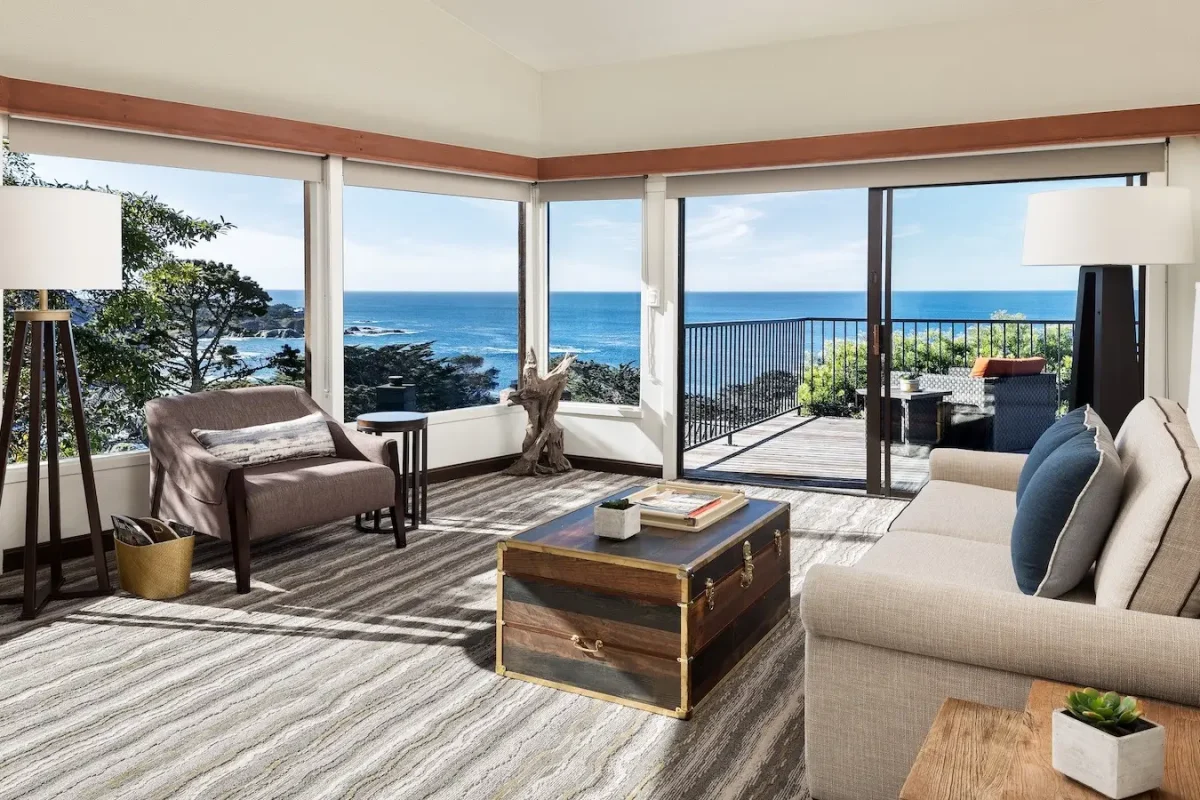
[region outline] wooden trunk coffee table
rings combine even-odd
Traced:
[[[498,543],[497,672],[502,675],[681,718],[687,718],[695,707],[790,610],[790,507],[784,503],[750,499],[747,505],[698,533],[643,526],[641,532],[627,540],[602,539],[593,534],[594,503]],[[626,496],[637,489],[628,489],[605,500]]]
[[[1056,772],[1051,765],[1051,712],[1063,706],[1067,691],[1078,687],[1044,681],[1034,681],[1024,712],[992,707],[952,698],[943,703],[900,794],[901,800],[948,800],[967,797],[982,800],[1096,800],[1105,796]],[[1146,717],[1165,726],[1167,737],[1166,769],[1162,789],[1142,794],[1138,798],[1200,798],[1200,710],[1152,700],[1142,700]]]

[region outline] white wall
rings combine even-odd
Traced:
[[[1196,285],[1200,280],[1200,263],[1189,265],[1174,265],[1166,268],[1167,282],[1166,302],[1167,360],[1167,386],[1168,396],[1187,406],[1190,400],[1200,403],[1200,398],[1189,399],[1189,381],[1193,363],[1192,340]],[[1197,238],[1195,252],[1200,254],[1200,137],[1178,137],[1171,140],[1168,153],[1168,185],[1189,187],[1192,191],[1195,234]]]
[[[539,126],[540,75],[425,0],[339,0],[209,0],[199,5],[183,2],[40,0],[0,3],[4,45],[0,49],[0,75],[183,102],[536,156]]]
[[[1200,3],[1195,0],[1143,0],[1135,3],[1098,2],[1086,15],[1061,13],[935,25],[544,74],[542,100],[542,155],[553,155],[747,141],[1200,102]]]

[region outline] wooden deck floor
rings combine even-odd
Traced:
[[[685,452],[684,461],[685,476],[719,479],[740,476],[750,479],[758,477],[771,481],[795,481],[802,485],[815,485],[852,490],[864,490],[866,479],[866,437],[865,420],[827,417],[805,417],[789,414],[768,420],[732,436],[732,446],[724,438]],[[928,448],[894,444],[891,459],[893,489],[915,493],[928,479]]]

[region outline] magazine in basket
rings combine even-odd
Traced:
[[[726,487],[666,481],[651,485],[629,496],[629,501],[639,506],[642,520],[646,525],[679,530],[701,530],[746,505],[747,501],[743,491]]]

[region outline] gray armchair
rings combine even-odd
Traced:
[[[196,393],[156,399],[146,405],[151,461],[151,514],[171,517],[194,526],[197,532],[231,541],[238,593],[250,590],[250,541],[385,508],[389,510],[397,548],[406,547],[399,455],[395,441],[350,431],[326,415],[337,453],[334,458],[312,458],[245,467],[212,456],[191,434],[192,429],[233,429],[299,418],[321,410],[305,392],[292,386],[270,386]]]

